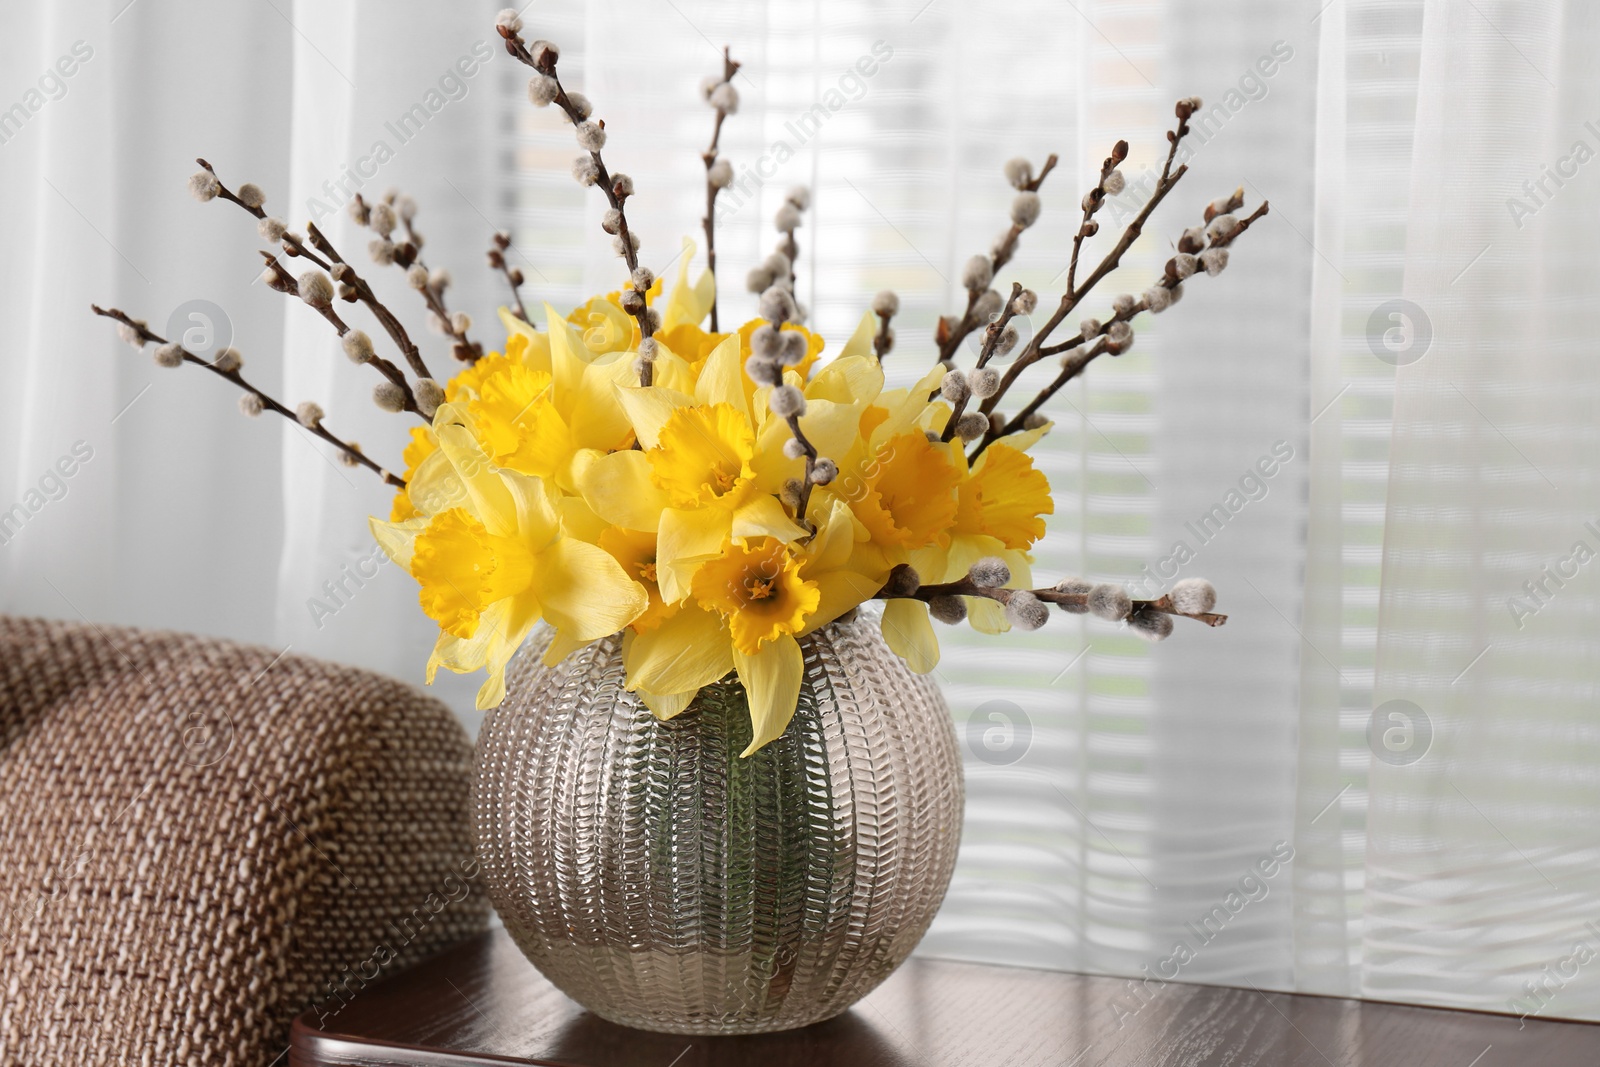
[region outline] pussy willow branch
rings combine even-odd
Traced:
[[[1069,352],[1096,338],[1100,339],[1094,346],[1070,360],[1064,360],[1061,371],[1053,381],[1042,389],[1037,396],[1001,427],[991,427],[969,457],[969,462],[974,461],[995,440],[1024,428],[1028,416],[1036,412],[1070,381],[1082,373],[1091,361],[1111,349],[1104,336],[1115,323],[1129,321],[1150,308],[1148,302],[1141,297],[1129,311],[1116,313],[1092,335],[1085,335],[1082,331],[1076,336],[1055,346],[1047,346],[1038,350],[1039,357]],[[1269,202],[1263,202],[1229,234],[1212,242],[1210,248],[1226,248],[1253,224],[1269,212]],[[1174,276],[1168,274],[1156,284],[1169,289],[1176,289],[1181,281]]]
[[[512,244],[510,233],[502,231],[495,234],[493,238],[493,246],[487,251],[488,263],[492,269],[498,269],[504,276],[512,295],[515,304],[514,315],[524,323],[531,323],[519,289],[526,279],[520,269],[509,266],[504,253]]]
[[[600,151],[591,151],[597,171],[596,185],[603,191],[609,205],[619,213],[618,236],[623,257],[631,274],[639,268],[638,255],[633,246],[626,216],[626,201],[629,194],[616,184],[605,164]],[[541,66],[530,53],[518,32],[505,25],[496,27],[505,41],[507,52],[523,64],[555,80],[558,89],[554,103],[561,108],[574,128],[585,119],[571,101],[557,73],[557,60]],[[652,337],[648,304],[641,302],[639,310],[635,313],[642,339]],[[642,386],[651,386],[653,379],[653,364],[647,360],[642,363],[640,381]],[[603,120],[596,120],[601,129],[605,128]]]
[[[341,256],[315,224],[308,225],[308,236],[312,244],[331,261],[344,267],[343,275],[335,280],[351,285],[357,297],[369,310],[399,348],[414,374],[419,378],[432,378],[420,352],[397,317],[376,295],[369,285],[346,259]]]
[[[976,364],[976,368],[982,368],[988,363],[996,349],[1000,338],[1012,319],[1017,314],[1016,301],[1022,291],[1021,284],[1014,281],[1010,297],[1006,301],[999,318],[987,327],[985,339]],[[953,405],[951,413],[941,439],[947,442],[954,436],[957,422],[965,411],[968,398],[964,397]]]
[[[955,328],[945,327],[941,318],[942,338],[938,338],[938,361],[949,360],[966,337],[980,325],[974,312],[983,290],[969,290],[967,304]],[[1013,223],[1005,236],[991,254],[992,274],[996,275],[1014,256],[1020,237],[1025,227]],[[1018,191],[1038,192],[1048,174],[1057,166],[1058,158],[1053,152],[1047,158],[1036,177],[1019,187]]]
[[[309,431],[337,448],[354,462],[369,469],[380,476],[388,485],[405,489],[406,481],[377,464],[358,448],[333,434],[322,425],[305,426],[294,412],[248,381],[236,370],[224,370],[180,347],[184,361],[201,366],[229,381],[242,390],[257,397],[265,409],[273,411]],[[91,304],[91,309],[95,314],[112,319],[135,331],[144,342],[161,345],[169,343],[116,308],[106,309]]]
[[[425,422],[431,421],[420,411],[413,391],[403,372],[391,361],[375,355],[369,362],[391,382],[402,390],[405,400],[403,410],[414,414]],[[291,297],[300,298],[298,281],[271,254],[263,249],[260,253],[274,274],[274,280],[269,283],[270,287]],[[343,338],[351,330],[331,307],[315,309],[334,326],[339,336]]]
[[[325,270],[331,270],[331,265],[305,246],[300,237],[292,232],[285,232],[280,242],[286,254],[292,257],[303,257]],[[218,178],[217,198],[232,202],[259,220],[267,218],[267,213],[263,207],[246,204]],[[203,158],[197,158],[196,163],[213,176],[218,177],[211,164]]]
[[[1026,590],[981,586],[973,582],[970,575],[957,581],[923,585],[911,592],[891,592],[887,587],[875,594],[874,599],[913,599],[925,602],[944,596],[961,596],[982,597],[1006,604],[1016,592],[1029,592],[1039,600],[1087,612],[1089,593],[1066,593],[1053,588]],[[1152,600],[1133,600],[1127,617],[1142,611],[1155,612],[1194,619],[1212,627],[1222,626],[1227,620],[1228,615],[1209,612],[1189,614],[1175,610],[1168,595]]]
[[[796,517],[799,522],[810,527],[807,517],[809,500],[813,486],[812,476],[819,454],[816,448],[805,435],[800,427],[798,415],[789,415],[786,421],[795,439],[803,447],[805,461],[804,474],[798,500]]]
[[[430,282],[419,289],[430,312],[438,317],[443,331],[455,341],[454,354],[460,361],[471,364],[476,362],[483,355],[483,346],[469,339],[467,329],[457,329],[445,299],[443,284],[436,286],[432,283],[430,271]],[[416,251],[412,261],[424,269],[429,269],[421,253],[424,242],[413,221],[404,214],[397,213],[399,224],[403,227],[408,241]]]
[[[1106,195],[1105,183],[1113,172],[1127,156],[1129,149],[1128,141],[1119,139],[1113,147],[1109,156],[1104,160],[1096,186],[1086,195],[1082,207],[1082,219],[1075,235],[1068,270],[1066,287],[1069,292],[1074,288],[1082,244],[1086,238],[1098,232],[1098,224],[1094,222],[1094,216],[1104,204]]]
[[[720,190],[711,180],[710,173],[718,154],[720,135],[727,113],[724,108],[716,108],[712,136],[709,146],[701,155],[707,173],[706,190],[706,212],[703,223],[707,247],[707,269],[716,279],[716,258],[714,224],[714,211],[716,199]],[[740,62],[731,60],[730,49],[725,46],[723,50],[723,82],[731,82],[741,66]],[[711,332],[718,332],[719,326],[716,286],[714,286],[709,322]]]

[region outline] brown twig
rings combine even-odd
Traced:
[[[596,184],[604,194],[610,207],[618,212],[618,227],[616,235],[621,253],[631,274],[639,269],[638,255],[634,247],[626,216],[626,201],[632,193],[631,178],[624,182],[621,175],[613,177],[606,167],[600,151],[590,151],[590,155],[596,167]],[[535,59],[517,31],[504,23],[496,28],[505,42],[507,52],[523,64],[554,80],[558,89],[554,101],[575,128],[586,118],[571,100],[557,73],[557,57],[552,49],[545,50],[544,55]],[[637,310],[632,313],[638,323],[642,339],[649,339],[653,334],[651,310],[642,299]],[[653,369],[650,360],[641,360],[640,382],[642,386],[652,385]],[[604,120],[596,120],[601,130],[605,128]]]
[[[335,436],[322,425],[319,419],[315,425],[306,426],[295,413],[257,387],[246,381],[237,370],[225,370],[179,346],[184,361],[201,366],[229,381],[242,390],[257,397],[264,409],[273,411],[309,431],[340,450],[353,462],[372,470],[391,486],[405,489],[406,481],[378,465],[357,447]],[[105,309],[95,305],[90,306],[95,314],[112,319],[135,331],[143,342],[164,345],[170,343],[117,308]]]
[[[719,106],[715,111],[713,132],[709,146],[701,155],[707,173],[706,194],[706,212],[703,223],[707,247],[707,269],[716,279],[716,256],[714,226],[714,213],[716,198],[721,189],[711,181],[711,171],[717,160],[721,131],[728,112]],[[742,65],[731,59],[730,50],[726,45],[723,50],[723,82],[730,83]],[[710,331],[714,333],[719,330],[718,305],[714,286],[710,317]]]
[[[369,362],[391,382],[402,390],[405,401],[402,410],[415,414],[425,422],[431,421],[419,408],[413,391],[403,372],[391,361],[375,355]],[[270,252],[260,251],[274,277],[268,281],[269,287],[292,297],[300,298],[298,281],[283,267]],[[330,307],[315,307],[317,311],[334,326],[341,339],[351,330]]]
[[[514,315],[525,323],[531,323],[519,289],[526,280],[520,268],[509,267],[504,252],[511,246],[512,240],[510,234],[502,231],[495,234],[493,238],[494,246],[489,249],[487,254],[490,267],[498,270],[504,275],[515,303]]]
[[[236,204],[259,220],[267,218],[267,213],[262,207],[248,204],[243,201],[220,180],[211,164],[203,158],[197,158],[196,163],[218,180],[217,197]],[[280,241],[286,254],[292,257],[303,257],[325,270],[331,270],[331,265],[306,247],[300,237],[291,231],[286,231]]]
[[[346,259],[341,256],[315,224],[308,225],[308,236],[313,245],[343,270],[334,270],[334,281],[351,286],[358,300],[365,304],[399,348],[414,374],[419,378],[432,378],[420,352],[397,317],[376,295],[369,285]]]
[[[1001,587],[983,586],[975,583],[970,575],[956,581],[921,585],[911,591],[891,589],[892,582],[875,594],[873,599],[913,599],[929,603],[939,597],[962,596],[981,597],[1005,604],[1018,592],[1028,592],[1040,600],[1070,609],[1080,614],[1087,612],[1090,593],[1066,593],[1052,587],[1029,590],[1015,590]],[[1154,612],[1194,619],[1216,628],[1226,623],[1228,616],[1214,612],[1186,613],[1175,610],[1168,595],[1152,600],[1133,600],[1125,619],[1141,612]]]
[[[973,289],[969,290],[966,307],[954,326],[949,325],[947,318],[941,317],[935,336],[939,362],[950,360],[963,340],[982,324],[974,312],[983,290]],[[991,263],[991,276],[995,275],[1013,259],[1021,234],[1026,227],[1013,222],[1006,234],[996,245],[989,256]],[[1036,176],[1017,188],[1021,191],[1036,193],[1058,162],[1057,154],[1051,153]]]

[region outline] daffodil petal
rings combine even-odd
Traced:
[[[694,397],[661,386],[639,387],[616,386],[616,394],[627,414],[641,446],[647,449],[657,447],[661,430],[673,413],[680,407],[691,407],[695,405]]]
[[[557,398],[557,408],[565,415],[569,411],[563,410],[560,398],[571,396],[577,388],[585,366],[591,361],[592,354],[575,328],[546,302],[547,329],[551,347],[552,373]]]
[[[561,538],[536,558],[536,589],[546,620],[568,638],[585,642],[615,633],[643,613],[649,602],[644,588],[630,578],[613,556],[598,547],[570,538]]]
[[[939,645],[932,626],[927,604],[907,597],[887,600],[882,619],[882,631],[886,642],[914,673],[926,674],[937,665],[939,658]]]
[[[542,658],[542,662],[545,667],[553,667],[557,665],[569,655],[591,642],[582,640],[558,630],[553,633],[551,641]]]
[[[817,372],[805,389],[808,398],[824,399],[839,403],[862,405],[877,399],[883,388],[885,378],[882,368],[875,357],[858,355],[842,355]]]
[[[507,470],[500,473],[515,508],[517,536],[531,551],[540,552],[561,534],[559,515],[550,497],[550,493],[542,479]]]
[[[620,385],[633,385],[637,380],[631,354],[624,352],[601,357],[588,364],[581,373],[570,421],[575,442],[581,447],[609,450],[621,447],[632,429],[627,413],[616,401],[615,388]]]
[[[598,516],[610,523],[634,530],[655,531],[660,524],[662,513],[667,505],[667,497],[650,476],[651,465],[644,453],[637,450],[627,450],[610,454],[592,462],[581,475],[579,486],[585,500]]]
[[[698,694],[698,690],[674,694],[657,694],[640,689],[637,694],[641,700],[651,711],[656,718],[663,721],[672,719],[686,710],[694,698]]]
[[[691,604],[687,605],[655,629],[632,637],[625,652],[626,686],[630,691],[645,690],[654,693],[677,693],[693,691],[721,679],[734,669],[733,648],[727,626],[719,615]]]
[[[506,694],[505,672],[510,660],[524,642],[540,615],[540,602],[530,594],[524,594],[510,599],[503,626],[496,627],[490,641],[485,665],[488,673],[476,696],[476,710],[487,710],[499,706]]]
[[[459,638],[447,633],[442,633],[436,643],[426,667],[426,682],[432,685],[438,668],[442,666],[455,673],[469,673],[483,667],[488,659],[491,643],[504,630],[511,607],[511,600],[507,599],[490,604],[480,615],[478,625],[471,638]]]
[[[719,508],[709,508],[694,510],[668,508],[662,511],[658,532],[657,563],[658,582],[663,599],[670,603],[679,601],[690,595],[689,581],[697,564],[720,553],[724,542],[731,536],[731,513]]]
[[[747,757],[782,735],[795,714],[804,669],[803,656],[795,637],[785,634],[763,646],[752,656],[733,650],[734,666],[746,691],[751,715],[753,736],[750,744],[740,755]]]
[[[432,453],[423,459],[408,479],[407,495],[416,511],[421,515],[430,516],[451,508],[469,506],[469,498],[466,488],[447,454],[440,450]]]
[[[492,469],[489,458],[476,438],[464,423],[465,412],[454,405],[442,405],[436,418],[435,431],[440,443],[440,448],[455,469],[471,502],[471,510],[490,533],[499,536],[509,536],[515,532],[515,513],[511,495],[499,473]]]
[[[710,352],[702,368],[695,387],[695,398],[701,405],[728,404],[748,419],[749,415],[743,383],[743,374],[740,357],[740,336],[731,333]]]
[[[703,271],[694,285],[688,283],[688,268],[695,251],[695,243],[686,236],[682,242],[678,277],[663,313],[662,330],[669,330],[680,325],[698,325],[708,314],[715,295],[715,283],[709,271]]]
[[[416,537],[428,524],[428,518],[418,518],[395,523],[369,517],[369,528],[374,538],[390,560],[409,571]]]
[[[870,310],[865,312],[855,331],[842,348],[838,358],[844,358],[852,356],[871,356],[876,359],[872,346],[872,342],[877,332],[879,318]]]
[[[807,531],[792,520],[783,506],[776,498],[763,493],[755,496],[734,511],[731,526],[731,536],[738,538],[769,536],[788,542],[806,536]]]

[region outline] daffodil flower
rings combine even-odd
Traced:
[[[405,567],[419,583],[422,610],[442,629],[426,671],[430,684],[440,666],[462,674],[487,667],[488,677],[476,696],[480,710],[497,706],[505,696],[505,666],[541,618],[556,631],[547,660],[554,663],[575,648],[619,631],[647,609],[646,590],[604,549],[566,535],[555,503],[542,479],[490,466],[490,458],[466,426],[466,411],[448,403],[439,409],[434,425],[442,456],[449,463],[450,475],[437,474],[438,486],[417,486],[450,506],[398,523],[370,520],[373,534],[390,558]]]

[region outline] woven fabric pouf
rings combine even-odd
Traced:
[[[329,1022],[372,981],[487,926],[488,907],[477,883],[468,808],[472,752],[464,730],[444,705],[399,682],[364,671],[195,636],[0,617],[0,1063],[266,1065],[286,1051],[290,1019],[311,1008]]]

